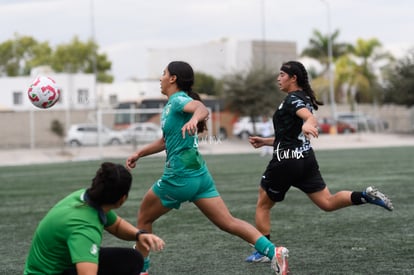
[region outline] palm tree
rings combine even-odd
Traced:
[[[377,100],[375,93],[379,86],[378,79],[378,74],[376,73],[376,69],[380,68],[380,62],[385,61],[390,62],[394,60],[394,57],[389,53],[381,50],[382,46],[378,39],[374,38],[366,40],[360,38],[356,41],[356,45],[351,48],[352,57],[356,65],[354,69],[354,74],[359,75],[360,79],[365,79],[364,84],[365,85],[361,85],[361,82],[357,83],[354,83],[357,87],[359,97],[359,101],[366,102],[372,102]]]
[[[349,52],[350,45],[346,43],[340,43],[336,42],[337,38],[339,37],[340,31],[336,30],[332,33],[330,37],[327,35],[323,35],[319,30],[314,30],[312,36],[309,40],[309,46],[302,51],[301,56],[305,56],[313,58],[317,60],[322,64],[324,68],[322,74],[326,73],[329,67],[329,60],[328,51],[329,39],[331,40],[332,44],[332,57],[334,62],[339,57]]]
[[[365,75],[361,73],[361,69],[357,63],[352,59],[350,55],[344,55],[339,57],[335,63],[335,71],[336,75],[335,84],[335,88],[339,93],[340,101],[344,101],[351,104],[351,110],[355,110],[355,103],[356,95],[357,91],[369,89],[369,80]]]

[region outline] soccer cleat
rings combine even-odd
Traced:
[[[270,259],[266,256],[257,251],[254,251],[252,254],[245,259],[245,262],[252,262],[257,263],[261,262],[263,263],[270,262]]]
[[[377,188],[370,186],[366,188],[366,189],[362,194],[365,199],[366,199],[368,203],[374,204],[382,207],[390,211],[394,210],[393,209],[393,206],[391,200],[384,194],[380,192]]]
[[[289,271],[288,268],[288,254],[289,252],[287,248],[283,247],[276,247],[275,250],[275,254],[271,262],[271,266],[272,270],[274,270],[276,275],[287,275]]]

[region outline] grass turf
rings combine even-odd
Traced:
[[[290,251],[290,274],[414,274],[414,219],[412,202],[414,169],[414,147],[394,148],[316,151],[322,173],[331,191],[350,190],[361,190],[372,183],[392,198],[395,208],[394,212],[389,212],[379,207],[368,205],[343,209],[335,212],[325,213],[312,204],[303,193],[293,188],[288,193],[284,202],[278,204],[272,211],[272,239],[276,244],[288,247]],[[50,207],[71,191],[88,186],[100,162],[92,161],[41,165],[0,167],[0,211],[1,215],[0,236],[0,273],[5,275],[22,274],[24,263],[33,233],[39,221]],[[164,238],[167,245],[163,252],[151,254],[152,264],[151,275],[172,274],[271,274],[269,264],[248,264],[243,260],[253,250],[242,240],[219,230],[206,219],[193,204],[185,203],[178,212],[174,210],[159,219],[154,226],[155,233]],[[253,223],[258,183],[268,159],[254,154],[237,155],[209,155],[205,157],[218,189],[233,215]],[[152,183],[161,175],[164,157],[149,157],[140,160],[139,167],[133,171],[134,181],[129,200],[117,213],[135,225],[136,213],[141,199]],[[120,241],[105,233],[103,245],[132,246],[132,243]],[[125,160],[110,160],[123,163]]]

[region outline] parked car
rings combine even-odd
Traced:
[[[272,120],[271,118],[267,118],[267,122],[265,122],[264,118],[260,116],[254,118],[255,130],[255,132],[253,126],[253,121],[251,117],[245,116],[246,117],[241,117],[234,123],[233,128],[233,135],[242,139],[247,139],[249,136],[254,135],[261,135],[265,127],[269,127],[268,124],[270,122],[271,131],[273,134],[273,127]]]
[[[70,126],[69,130],[65,138],[65,143],[71,146],[98,145],[99,140],[98,139],[98,124],[75,124]],[[118,145],[126,142],[121,131],[114,131],[103,125],[102,124],[100,135],[101,140],[103,145]]]
[[[127,143],[146,143],[151,142],[162,137],[162,132],[161,127],[157,124],[149,122],[145,122],[141,123],[136,123],[132,124],[122,131],[123,133],[124,138]]]
[[[346,122],[338,120],[337,120],[335,124],[335,120],[331,118],[322,118],[318,119],[318,129],[320,134],[329,134],[331,131],[331,127],[336,124],[337,132],[338,133],[340,134],[355,133],[357,129],[350,124]]]
[[[366,114],[355,112],[348,112],[346,113],[338,113],[337,115],[337,119],[341,121],[345,122],[351,125],[358,131],[375,131],[373,132],[382,131],[388,129],[388,124],[386,121],[365,115]]]

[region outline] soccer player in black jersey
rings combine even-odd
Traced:
[[[286,193],[291,186],[298,188],[307,194],[310,199],[321,209],[325,211],[332,211],[353,205],[359,205],[367,203],[378,205],[392,211],[393,207],[389,198],[375,188],[371,186],[362,192],[342,191],[331,194],[320,173],[318,164],[310,143],[310,138],[318,136],[317,121],[312,112],[318,109],[318,105],[323,105],[316,98],[314,92],[310,86],[306,69],[299,61],[289,61],[282,65],[277,80],[280,90],[288,94],[273,115],[273,121],[275,136],[266,138],[255,136],[250,137],[249,141],[254,148],[259,148],[263,146],[273,146],[274,152],[273,156],[262,176],[260,184],[255,218],[256,226],[260,232],[270,239],[270,232],[271,228],[270,215],[271,208],[278,202],[283,201]],[[245,260],[249,262],[268,262],[268,258],[255,251]]]

